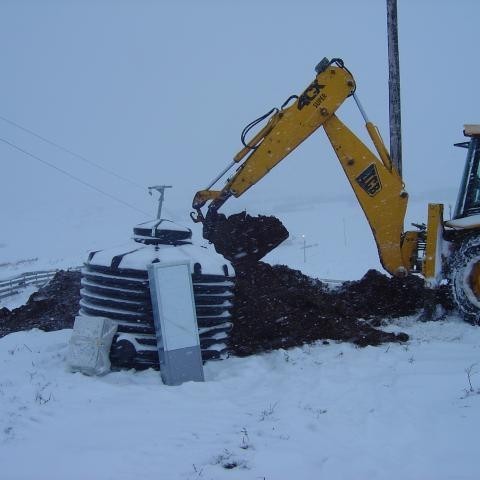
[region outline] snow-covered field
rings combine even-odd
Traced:
[[[304,480],[317,479],[477,479],[478,469],[476,436],[480,422],[480,330],[455,318],[422,324],[409,317],[388,328],[407,332],[412,338],[406,345],[391,344],[360,349],[348,344],[319,344],[242,359],[236,358],[206,364],[206,382],[170,387],[162,385],[158,372],[116,372],[97,379],[66,371],[65,357],[71,330],[47,333],[36,330],[11,334],[0,340],[0,478],[8,480],[53,479],[229,479]],[[264,202],[263,212],[276,214],[287,224],[292,237],[267,257],[272,262],[284,263],[320,278],[358,278],[370,267],[379,267],[369,230],[353,202],[333,202],[322,219],[319,202],[305,206],[288,202],[288,208]],[[59,249],[45,238],[32,254],[38,257],[32,269],[53,265],[72,266],[82,259],[91,229],[75,230],[76,241]],[[11,242],[7,248],[12,262],[2,270],[9,275],[28,268],[11,266],[27,251],[28,243]],[[120,229],[120,221],[96,232],[95,241],[107,247],[116,244],[108,234]],[[11,308],[26,300],[26,293],[2,302]],[[422,210],[413,204],[414,214]],[[312,245],[303,254],[303,245]]]
[[[0,307],[4,307],[12,310],[25,304],[26,304],[30,296],[39,289],[35,285],[30,285],[17,292],[16,294],[0,299]]]
[[[205,383],[188,383],[178,387],[163,386],[156,372],[117,372],[98,379],[70,373],[65,369],[65,356],[70,330],[47,333],[36,330],[12,334],[0,340],[0,454],[1,478],[8,480],[45,479],[244,479],[288,480],[293,479],[478,479],[477,438],[480,421],[480,377],[480,330],[454,319],[437,323],[418,323],[411,319],[405,319],[392,328],[407,331],[412,337],[407,345],[394,344],[360,349],[348,344],[319,344],[247,358],[207,363]],[[471,389],[466,371],[470,372]]]
[[[0,191],[0,280],[25,272],[79,266],[90,251],[127,245],[134,225],[152,218],[157,206],[145,187],[161,183],[175,186],[166,195],[165,217],[193,228],[196,243],[203,242],[198,228],[187,215],[194,193],[224,168],[240,146],[239,137],[243,125],[300,91],[312,80],[314,65],[324,56],[341,56],[355,76],[359,95],[368,113],[387,141],[388,121],[385,0],[358,1],[333,2],[269,2],[1,2],[0,33],[5,48],[2,57],[0,131],[3,182]],[[480,425],[480,330],[452,317],[437,323],[420,323],[409,317],[388,328],[408,332],[410,342],[360,349],[348,344],[323,343],[253,357],[206,363],[206,382],[170,387],[162,385],[158,372],[117,372],[95,378],[67,372],[64,359],[71,331],[14,333],[0,339],[0,480],[159,480],[309,480],[324,479],[475,480],[480,477],[477,435]],[[405,224],[426,222],[428,202],[445,203],[445,217],[450,218],[462,172],[465,152],[450,145],[463,140],[462,124],[478,123],[477,64],[468,46],[477,42],[479,1],[433,2],[399,2],[404,175],[410,200]],[[277,215],[290,231],[290,238],[265,258],[322,279],[359,279],[369,268],[381,269],[371,232],[324,134],[313,135],[255,188],[222,207],[225,213],[242,211]],[[365,140],[362,118],[351,101],[342,106],[339,116]],[[0,301],[0,308],[21,306],[33,290]],[[444,60],[463,66],[450,74]],[[455,95],[446,92],[454,80]]]

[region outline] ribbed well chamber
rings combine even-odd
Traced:
[[[106,317],[118,322],[118,332],[113,341],[110,357],[113,367],[144,369],[152,367],[158,369],[159,365],[147,270],[116,268],[97,265],[87,262],[82,271],[80,311],[81,315]],[[224,275],[201,274],[201,264],[195,263],[192,279],[203,361],[219,358],[226,355],[228,333],[232,327],[230,310],[234,284],[234,277],[228,275],[228,268],[224,266]]]

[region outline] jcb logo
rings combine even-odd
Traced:
[[[382,188],[382,187],[375,164],[372,163],[362,172],[360,174],[356,179],[357,182],[364,191],[370,196],[375,196]]]
[[[317,79],[315,79],[300,96],[297,103],[297,106],[299,110],[308,105],[315,99],[320,92],[325,86],[318,83]]]

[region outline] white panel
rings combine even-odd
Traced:
[[[163,346],[165,350],[172,350],[199,345],[199,341],[193,294],[189,264],[163,264],[159,263],[154,265],[154,270],[155,292],[157,296],[162,330],[162,334]]]

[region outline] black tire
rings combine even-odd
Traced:
[[[452,296],[456,306],[459,312],[467,322],[476,325],[480,325],[480,235],[476,235],[465,238],[453,256],[450,265],[450,284]]]

